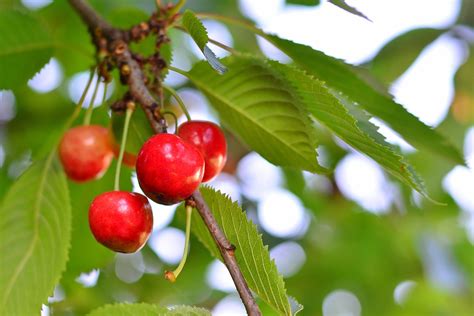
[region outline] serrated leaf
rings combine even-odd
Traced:
[[[32,16],[28,14],[12,10],[0,10],[0,89],[13,89],[25,84],[30,79],[47,63],[52,56],[53,50],[53,43],[49,31],[36,19]]]
[[[380,80],[386,83],[390,83],[394,81],[407,70],[416,59],[425,47],[431,43],[442,34],[446,31],[442,29],[420,28],[405,33],[397,37],[386,44],[368,64],[370,71]]]
[[[188,306],[176,306],[169,309],[157,305],[142,303],[138,303],[134,304],[122,304],[106,305],[95,310],[88,314],[88,316],[108,316],[112,315],[117,316],[184,316],[188,315],[193,316],[210,316],[210,312],[204,309]]]
[[[202,23],[195,15],[192,11],[186,10],[183,14],[182,19],[182,23],[199,48],[200,48],[202,51],[208,42],[208,34],[206,29]]]
[[[290,296],[288,296],[289,302],[290,302],[291,312],[292,315],[296,315],[304,309],[304,306],[297,301],[294,297]]]
[[[58,162],[51,156],[46,160],[35,163],[28,169],[8,191],[0,209],[0,315],[35,315],[39,313],[41,306],[52,293],[66,265],[68,249],[70,243],[71,225],[71,210],[66,178]]]
[[[448,140],[422,122],[416,117],[410,113],[401,105],[397,103],[388,96],[375,89],[356,74],[351,67],[342,61],[329,56],[308,46],[300,44],[271,35],[259,33],[293,59],[296,64],[316,78],[323,81],[330,87],[341,92],[350,100],[371,114],[383,120],[415,147],[426,150],[446,158],[458,164],[464,164],[464,160],[459,150],[452,145]]]
[[[243,275],[249,286],[259,297],[271,306],[282,315],[292,315],[289,301],[282,276],[278,272],[275,263],[269,256],[268,246],[265,246],[255,224],[248,220],[244,212],[239,205],[223,194],[208,187],[202,187],[201,191],[204,198],[222,230],[230,242],[236,246],[235,256]],[[212,255],[221,260],[220,253],[217,248],[214,241],[201,218],[196,212],[193,212],[193,221],[192,230],[203,244],[208,248]]]
[[[298,105],[298,100],[292,95],[285,82],[266,65],[262,60],[248,57],[231,57],[223,60],[230,69],[225,75],[219,76],[205,63],[198,63],[187,75],[192,82],[207,96],[225,124],[229,126],[244,142],[272,163],[283,166],[288,166],[315,172],[327,172],[318,163],[315,149],[317,145],[312,124],[303,108]]]
[[[369,21],[371,21],[366,15],[359,11],[355,8],[347,4],[345,0],[329,0],[329,2],[342,9],[350,13],[363,18]]]
[[[308,75],[302,71],[294,67],[278,63],[279,62],[269,61],[269,65],[280,72],[292,85],[294,90],[308,110],[320,123],[328,128],[345,142],[364,154],[372,158],[393,175],[406,184],[427,197],[426,190],[423,183],[413,169],[405,160],[402,155],[398,153],[394,147],[386,142],[384,137],[378,133],[377,128],[369,121],[370,117],[362,110],[355,105],[342,94],[329,88],[322,82]]]
[[[195,15],[192,11],[186,10],[183,14],[182,20],[182,24],[197,45],[203,53],[203,54],[213,69],[214,69],[220,74],[225,73],[227,69],[219,60],[209,47],[208,48],[207,44],[209,40],[207,31],[202,23]]]

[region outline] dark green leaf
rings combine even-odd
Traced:
[[[383,47],[368,65],[371,71],[376,77],[384,82],[389,83],[394,81],[407,70],[416,59],[425,47],[428,45],[441,35],[445,30],[426,28],[412,30],[397,37]]]
[[[369,21],[371,21],[368,17],[361,12],[359,11],[355,8],[347,4],[345,0],[329,0],[329,2],[342,9],[352,14],[356,15],[365,19]]]
[[[36,19],[30,15],[21,12],[10,10],[0,11],[0,89],[14,89],[21,85],[24,85],[30,79],[45,65],[52,56],[53,50],[53,43],[49,31]]]
[[[246,57],[234,57],[224,60],[230,70],[225,75],[219,76],[205,63],[199,63],[188,74],[189,78],[209,99],[218,112],[223,121],[253,149],[274,164],[293,167],[315,172],[325,172],[326,170],[317,163],[316,140],[313,127],[304,108],[300,107],[285,82],[263,62],[258,59]]]
[[[315,6],[320,4],[320,0],[286,0],[286,4],[293,4],[307,6]]]
[[[458,149],[457,149],[442,136],[432,129],[424,124],[417,118],[411,114],[401,105],[392,100],[390,97],[376,90],[369,84],[359,77],[352,69],[352,67],[337,59],[328,56],[321,52],[304,45],[295,43],[288,40],[282,39],[276,36],[263,34],[267,39],[292,58],[301,68],[305,69],[308,73],[316,78],[325,82],[330,87],[345,94],[349,100],[357,104],[371,114],[382,119],[414,146],[418,148],[427,150],[460,164],[464,164],[464,160]]]
[[[288,299],[283,279],[277,270],[275,263],[269,256],[268,247],[264,245],[260,234],[257,229],[256,225],[247,219],[244,211],[238,205],[225,195],[220,192],[207,187],[202,187],[201,191],[204,198],[217,221],[229,241],[236,246],[235,257],[248,284],[251,289],[256,292],[259,297],[280,313],[284,315],[292,315],[289,299]],[[217,248],[214,241],[201,218],[196,212],[193,212],[193,223],[192,230],[203,244],[208,248],[212,255],[221,260],[220,253]]]
[[[328,88],[324,83],[306,74],[297,68],[273,62],[269,62],[270,66],[278,71],[292,84],[295,94],[299,96],[309,112],[313,115],[315,119],[328,128],[344,141],[359,151],[372,158],[393,175],[406,184],[424,195],[427,195],[424,185],[413,169],[396,150],[395,148],[386,142],[384,137],[378,133],[377,128],[369,121],[370,117],[362,110],[341,94]]]
[[[59,164],[52,153],[47,160],[38,162],[31,166],[10,189],[6,196],[0,209],[0,315],[35,315],[39,313],[41,306],[53,292],[54,287],[57,283],[65,267],[68,256],[71,230],[71,210],[66,178]]]

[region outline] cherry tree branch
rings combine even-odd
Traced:
[[[105,20],[89,5],[83,0],[69,0],[70,3],[90,29],[92,35],[97,37],[97,33],[107,39],[106,47],[108,52],[113,56],[122,74],[126,74],[126,82],[129,87],[130,93],[135,100],[142,106],[152,127],[156,133],[161,133],[166,131],[166,124],[159,111],[159,104],[152,95],[146,85],[145,81],[145,77],[141,68],[137,61],[132,57],[132,53],[128,47],[128,33],[112,26]],[[225,264],[232,277],[242,301],[248,314],[252,316],[262,315],[259,309],[235,258],[235,247],[231,244],[222,231],[199,190],[196,190],[188,202],[194,204],[216,243],[219,249]],[[96,42],[97,49],[100,49]]]

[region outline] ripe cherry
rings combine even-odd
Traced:
[[[139,153],[136,166],[137,177],[141,188],[149,198],[158,203],[168,205],[176,203],[189,197],[198,187],[202,180],[204,172],[204,158],[197,148],[191,144],[186,142],[176,135],[172,134],[158,134],[146,141]]]
[[[103,193],[95,198],[92,203],[89,210],[89,223],[91,231],[98,242],[110,249],[117,252],[128,253],[136,252],[143,247],[150,235],[153,225],[153,217],[151,207],[146,197],[140,194],[123,191],[112,191]]]
[[[113,153],[111,147],[107,128],[95,125],[73,127],[64,134],[59,146],[59,156],[67,176],[74,181],[81,182],[99,178],[103,175],[109,166],[113,157]]]
[[[227,143],[224,134],[218,125],[207,121],[188,121],[181,125],[178,130],[178,135],[188,142],[197,147],[202,154],[205,160],[205,171],[202,182],[210,181],[220,173],[224,166],[227,158]]]

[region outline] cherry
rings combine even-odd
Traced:
[[[224,134],[218,125],[207,121],[188,121],[181,125],[178,130],[178,135],[186,141],[191,143],[199,149],[205,160],[205,171],[202,182],[206,182],[211,180],[219,174],[225,165],[227,157],[227,146]]]
[[[89,125],[85,126],[80,126],[69,129],[63,136],[59,145],[59,155],[61,162],[68,177],[74,181],[81,182],[99,178],[103,175],[109,166],[113,157],[113,153],[111,147],[107,128],[95,125]]]
[[[174,204],[189,197],[198,187],[202,180],[204,172],[204,158],[197,148],[191,144],[186,142],[176,135],[172,134],[159,134],[153,136],[145,142],[138,155],[136,167],[137,176],[140,186],[144,192],[149,198],[158,203],[167,205]]]
[[[129,253],[135,252],[142,248],[148,239],[150,235],[153,225],[153,219],[151,207],[146,197],[141,194],[122,191],[109,191],[101,194],[94,199],[89,210],[89,222],[90,228],[96,240],[106,247],[116,252]]]

